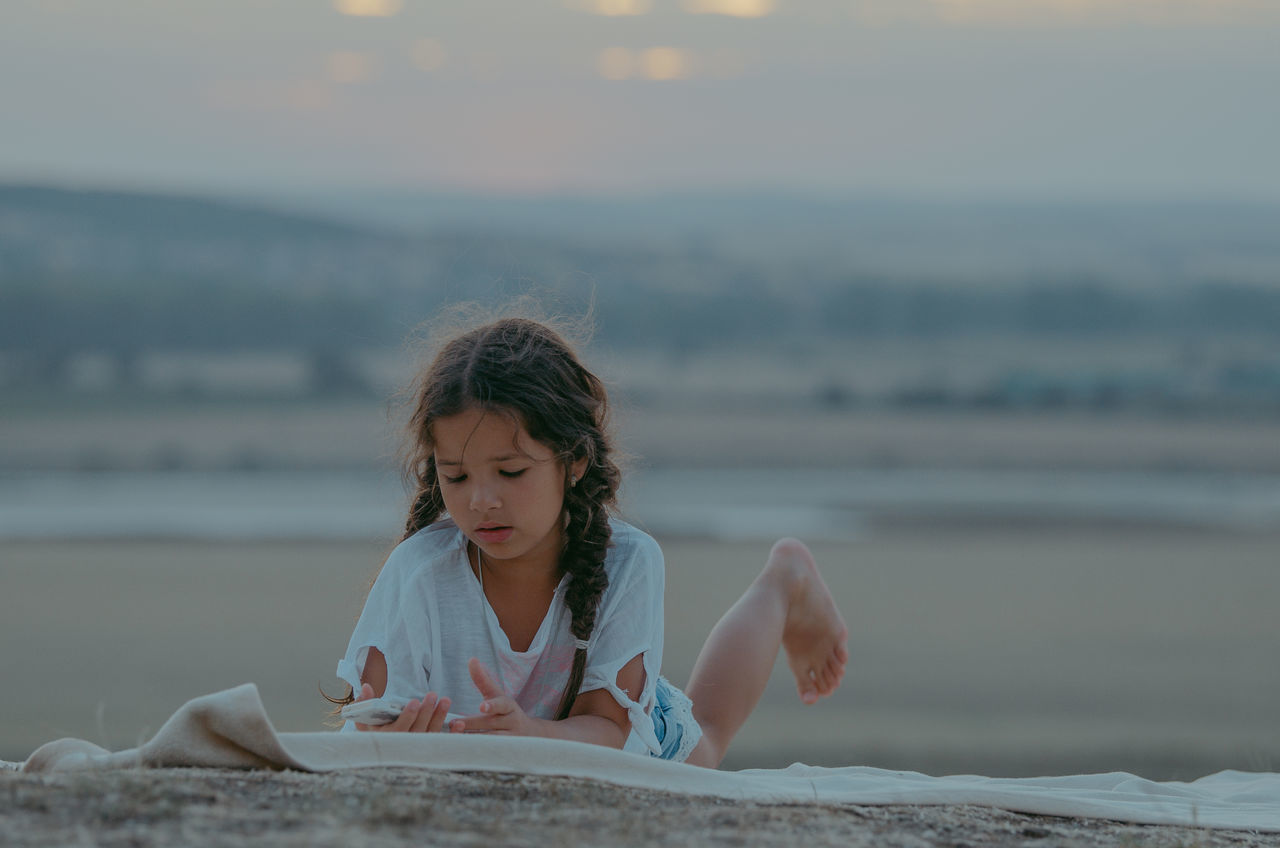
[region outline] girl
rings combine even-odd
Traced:
[[[761,575],[714,628],[697,660],[685,695],[659,675],[663,644],[663,560],[652,538],[611,516],[620,479],[606,431],[606,390],[561,337],[540,322],[505,318],[448,341],[421,377],[411,421],[410,475],[417,488],[402,541],[390,555],[373,586],[337,672],[352,687],[340,704],[384,695],[412,699],[396,721],[380,727],[349,724],[343,729],[540,735],[589,742],[715,768],[762,693],[780,648],[784,649],[802,701],[810,705],[839,686],[845,666],[847,629],[807,549],[794,539],[777,542]]]

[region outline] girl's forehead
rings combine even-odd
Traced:
[[[549,459],[554,455],[550,448],[538,442],[529,435],[518,415],[508,411],[476,408],[467,410],[452,416],[442,417],[433,422],[431,429],[438,463],[460,463],[464,461],[498,461],[517,457],[536,460]]]

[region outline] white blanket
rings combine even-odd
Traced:
[[[1190,782],[1155,782],[1124,773],[1009,779],[965,775],[941,777],[863,767],[821,768],[798,764],[779,770],[716,771],[652,759],[587,744],[544,739],[441,734],[277,733],[269,721],[255,686],[248,684],[190,701],[177,711],[152,739],[141,747],[113,753],[83,740],[62,739],[38,748],[21,766],[27,773],[98,768],[184,766],[316,770],[392,766],[583,777],[628,786],[767,803],[865,804],[975,804],[1024,813],[1101,818],[1137,823],[1280,832],[1280,774],[1226,771]]]

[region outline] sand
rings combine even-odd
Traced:
[[[800,706],[782,664],[726,761],[726,768],[856,764],[922,771],[1017,776],[1124,770],[1155,779],[1190,779],[1225,768],[1280,770],[1274,707],[1280,700],[1274,621],[1280,598],[1277,534],[1123,526],[1049,525],[1011,527],[988,523],[978,526],[925,524],[872,527],[859,541],[814,546],[851,627],[852,664],[845,688],[815,708]],[[326,775],[186,769],[35,776],[0,772],[0,841],[7,845],[537,845],[1127,846],[1280,845],[1280,836],[1019,815],[980,807],[779,807],[620,789],[580,780],[385,769]],[[337,688],[332,673],[372,575],[391,541],[196,543],[161,541],[0,542],[0,671],[10,693],[0,706],[0,759],[19,760],[48,739],[74,735],[116,749],[137,745],[188,698],[248,681],[256,682],[279,730],[314,730],[324,725],[326,709],[316,687]],[[683,682],[711,623],[759,569],[768,545],[662,538],[668,565],[666,674]]]
[[[783,664],[725,762],[729,768],[858,764],[920,771],[1018,776],[1125,770],[1154,779],[1192,779],[1224,768],[1275,771],[1280,765],[1273,704],[1280,703],[1280,672],[1275,657],[1274,610],[1280,606],[1280,579],[1274,534],[1064,526],[1023,529],[899,527],[871,533],[861,541],[814,547],[850,624],[852,661],[845,688],[815,708],[801,706]],[[0,545],[5,588],[0,598],[0,673],[13,694],[0,705],[0,759],[19,760],[48,739],[76,735],[113,749],[135,746],[191,697],[251,681],[258,684],[269,712],[280,730],[318,730],[327,718],[317,687],[339,688],[332,672],[388,540],[344,543],[11,542]],[[666,675],[682,684],[714,619],[753,577],[769,546],[663,539],[668,569]]]
[[[858,541],[814,547],[850,624],[852,661],[844,689],[815,708],[800,705],[782,665],[724,763],[727,768],[858,764],[927,772],[1025,776],[1121,770],[1156,779],[1191,779],[1222,769],[1280,771],[1275,613],[1280,607],[1280,533],[1060,524],[1012,527],[995,520],[975,527],[924,523],[871,527]],[[0,772],[0,843],[7,845],[496,845],[1185,846],[1280,845],[1279,837],[1020,815],[977,807],[777,807],[612,788],[582,780],[383,769],[327,775],[187,769],[34,776]],[[176,708],[192,697],[252,680],[279,730],[322,728],[327,708],[316,688],[339,689],[332,671],[389,538],[342,542],[190,543],[169,540],[0,542],[0,675],[8,692],[0,704],[0,759],[21,760],[45,740],[74,735],[119,750],[147,739]],[[737,466],[907,468],[1189,469],[1276,473],[1280,460],[1274,416],[957,410],[924,413],[871,407],[817,412],[792,389],[770,408],[618,405],[623,445],[644,463],[680,468]],[[143,402],[105,398],[86,405],[12,405],[0,419],[0,470],[382,468],[395,453],[394,429],[383,403]],[[759,568],[768,545],[662,539],[668,562],[666,674],[683,683],[706,632]],[[655,385],[668,390],[673,369],[663,363]]]
[[[1142,848],[1280,846],[1280,835],[1132,825],[1094,820],[1031,816],[972,806],[852,806],[844,807],[772,806],[614,787],[586,780],[494,774],[435,773],[421,770],[377,769],[330,774],[281,773],[199,769],[167,769],[39,776],[0,773],[0,832],[8,846],[238,846],[246,843],[285,846],[557,846],[658,846],[683,845],[926,848],[930,846],[1038,846]]]

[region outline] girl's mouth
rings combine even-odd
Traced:
[[[513,534],[513,528],[509,526],[488,526],[474,529],[475,534],[481,541],[492,544],[505,542]]]

